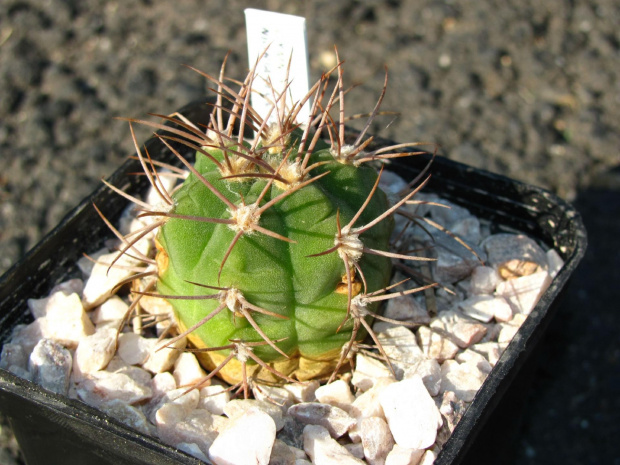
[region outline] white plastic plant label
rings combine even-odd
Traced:
[[[309,90],[309,72],[306,27],[305,18],[296,16],[253,9],[245,9],[249,64],[250,70],[256,65],[256,77],[253,83],[252,105],[262,118],[266,117],[272,107],[274,99],[274,89],[276,97],[287,87],[287,68],[289,85],[286,95],[286,104],[288,108],[305,97]],[[309,116],[311,102],[307,101],[297,117],[298,122],[302,123],[306,122]],[[277,114],[273,111],[269,117],[269,122],[276,122]]]

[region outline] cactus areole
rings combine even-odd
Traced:
[[[286,92],[273,90],[273,109],[277,122],[270,125],[253,110],[248,100],[254,74],[252,70],[238,91],[232,90],[222,79],[200,73],[219,86],[209,128],[198,128],[182,117],[165,117],[173,126],[133,119],[165,131],[158,136],[191,172],[182,185],[170,193],[159,188],[163,202],[159,207],[148,207],[142,216],[155,217],[157,254],[156,291],[141,293],[165,298],[173,307],[180,337],[187,337],[201,363],[211,372],[234,384],[242,382],[247,393],[248,379],[280,383],[328,376],[344,365],[353,346],[370,332],[376,340],[369,324],[388,289],[393,258],[410,258],[388,250],[394,222],[391,215],[415,193],[411,191],[392,206],[378,185],[381,174],[369,164],[412,152],[393,153],[412,143],[366,152],[371,139],[364,136],[383,98],[383,92],[365,127],[355,142],[346,146],[344,135],[344,96],[341,63],[336,67],[338,79],[333,91],[327,92],[328,74],[320,78],[303,102],[286,103]],[[194,163],[187,161],[168,141],[182,142],[197,151]],[[149,163],[135,144],[146,173],[154,186],[160,185],[154,163]],[[300,106],[313,98],[310,120],[300,123],[295,120]],[[338,102],[339,118],[329,114]],[[226,110],[223,99],[231,103]]]

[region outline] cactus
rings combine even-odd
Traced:
[[[149,154],[143,155],[131,130],[138,156],[149,179],[160,194],[163,202],[157,207],[143,206],[142,217],[151,217],[151,225],[127,238],[119,256],[130,252],[139,239],[156,230],[156,289],[136,290],[137,300],[146,295],[164,298],[173,306],[179,334],[167,344],[186,336],[202,364],[210,371],[207,379],[216,374],[248,392],[248,379],[280,383],[337,375],[356,343],[369,333],[389,366],[389,361],[370,325],[372,318],[383,318],[377,310],[381,301],[404,292],[392,293],[389,285],[393,259],[422,259],[389,250],[394,223],[392,215],[416,193],[420,185],[392,204],[378,186],[381,175],[373,166],[394,157],[409,156],[414,143],[367,151],[373,137],[365,137],[383,99],[387,82],[365,126],[355,141],[345,144],[342,63],[321,77],[301,102],[287,103],[287,92],[273,89],[271,113],[263,118],[254,111],[249,100],[255,73],[252,69],[238,91],[231,89],[224,78],[225,61],[219,78],[198,71],[217,86],[217,99],[207,130],[195,126],[180,115],[159,116],[173,126],[150,121],[129,119],[130,123],[142,123],[161,130],[157,135],[191,173],[179,188],[170,193],[165,190]],[[197,152],[193,164],[175,149],[173,142],[181,142]],[[296,118],[304,102],[312,101],[310,118],[301,125]],[[336,86],[328,93],[329,74],[337,74]],[[403,293],[417,292],[429,285],[410,289]],[[338,117],[334,119],[329,112],[338,108]]]

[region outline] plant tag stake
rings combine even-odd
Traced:
[[[309,91],[309,72],[306,27],[305,18],[296,16],[253,9],[245,9],[249,64],[250,69],[255,66],[260,56],[264,53],[257,65],[251,100],[252,106],[262,118],[266,117],[273,104],[274,94],[273,87],[276,96],[286,88],[287,82],[287,69],[290,61],[290,70],[288,76],[289,85],[286,96],[286,104],[289,109],[294,103],[303,99]],[[297,117],[297,121],[302,123],[306,122],[309,116],[311,102],[307,100]],[[277,113],[272,111],[268,123],[277,123]]]

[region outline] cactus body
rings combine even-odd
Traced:
[[[287,89],[272,89],[272,107],[268,115],[258,115],[249,102],[255,77],[253,69],[237,91],[232,89],[224,78],[224,65],[218,78],[199,72],[217,86],[217,99],[206,130],[189,122],[183,115],[160,116],[173,126],[142,120],[128,119],[164,131],[157,136],[191,172],[182,185],[171,193],[163,189],[153,160],[142,154],[132,130],[136,151],[149,180],[162,199],[162,205],[150,206],[132,198],[155,221],[124,238],[125,245],[119,257],[150,232],[157,229],[155,270],[151,258],[145,258],[146,269],[138,277],[136,304],[145,295],[165,298],[172,305],[179,332],[167,345],[187,336],[198,358],[210,372],[204,382],[216,375],[242,387],[247,398],[251,380],[279,383],[330,375],[330,381],[348,361],[356,343],[369,333],[382,357],[392,366],[370,324],[373,317],[395,323],[377,313],[379,301],[423,290],[433,284],[388,294],[392,259],[427,260],[388,249],[394,221],[391,215],[412,198],[425,182],[403,195],[392,206],[378,187],[380,176],[368,162],[379,163],[391,158],[419,154],[406,149],[421,144],[409,143],[369,150],[373,137],[364,137],[382,102],[387,84],[387,71],[384,89],[363,130],[351,144],[346,144],[342,63],[337,64],[338,81],[328,97],[329,73],[322,76],[301,102],[287,102]],[[180,142],[197,152],[193,165],[168,142]],[[299,109],[314,99],[307,122],[297,122]],[[337,102],[340,111],[337,122],[330,113]],[[157,274],[156,293],[150,279]],[[412,183],[422,180],[425,170]]]
[[[229,220],[246,206],[253,205],[268,186],[258,206],[264,205],[294,187],[260,177],[234,177],[225,179],[218,163],[225,164],[223,152],[217,148],[204,148],[209,155],[198,153],[194,168],[217,190],[239,209],[235,213],[195,174],[191,174],[174,196],[173,214],[183,217],[167,219],[158,236],[160,246],[158,291],[164,295],[190,296],[213,295],[210,299],[171,299],[180,328],[190,328],[222,305],[226,307],[188,335],[196,347],[222,347],[234,340],[259,343],[251,349],[264,362],[273,364],[285,374],[305,379],[334,368],[344,346],[352,337],[353,320],[346,321],[349,296],[346,265],[340,253],[317,254],[334,247],[339,225],[347,225],[369,197],[369,202],[357,220],[356,225],[368,224],[388,209],[386,195],[378,189],[370,196],[378,174],[370,166],[339,163],[335,160],[327,144],[319,140],[312,153],[307,166],[318,165],[306,174],[306,178],[321,177],[275,202],[260,215],[259,225],[287,239],[274,237],[255,230],[243,232],[230,249],[240,229],[239,225],[193,220],[187,217],[197,217]],[[352,297],[362,291],[361,273],[365,279],[365,294],[384,288],[388,283],[391,271],[390,258],[363,253],[355,265],[350,266]],[[294,131],[283,144],[269,150],[268,163],[278,171],[293,170],[301,135],[301,131]],[[361,234],[359,238],[365,247],[387,251],[393,221],[389,218]],[[201,359],[211,370],[226,358],[228,350],[201,353]],[[242,157],[232,155],[229,161],[232,166],[246,165],[241,170],[249,176],[262,170]],[[220,372],[231,381],[238,381],[240,375],[234,362]],[[231,296],[236,291],[250,304],[283,317],[260,313]],[[242,305],[264,334],[258,332],[241,310]],[[255,156],[246,145],[234,149],[250,156]],[[265,336],[271,340],[274,344],[264,344]],[[228,289],[216,291],[203,286]],[[363,338],[363,331],[359,331],[357,339]]]

